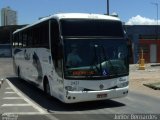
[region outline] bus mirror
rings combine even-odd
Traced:
[[[61,43],[59,43],[58,46],[58,57],[57,55],[58,59],[61,59],[63,54],[63,47]]]

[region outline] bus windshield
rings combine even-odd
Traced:
[[[66,78],[84,78],[88,77],[92,78],[93,76],[96,77],[109,77],[109,78],[113,77],[122,76],[128,74],[129,69],[128,66],[128,56],[127,41],[123,39],[106,38],[102,38],[98,37],[100,38],[64,38],[64,70],[65,70],[64,74]]]

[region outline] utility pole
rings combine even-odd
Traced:
[[[158,3],[151,3],[156,6],[157,10],[157,30],[156,28],[157,39],[157,41],[159,36],[157,35],[159,35],[158,31],[159,33],[158,26]]]
[[[109,0],[107,0],[107,15],[109,15]]]

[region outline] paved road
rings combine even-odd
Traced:
[[[160,107],[160,99],[145,95],[132,91],[130,91],[128,96],[124,98],[122,98],[111,100],[100,101],[92,102],[88,102],[72,104],[64,104],[54,98],[47,98],[44,93],[40,90],[31,85],[24,81],[15,77],[12,73],[9,77],[8,73],[3,73],[3,77],[8,76],[4,83],[0,89],[0,114],[4,114],[0,118],[5,117],[5,114],[12,113],[15,115],[19,114],[17,119],[22,119],[26,120],[33,119],[41,119],[45,120],[54,119],[64,120],[68,119],[85,120],[95,120],[99,119],[100,120],[115,119],[115,114],[139,114],[144,113],[148,114],[153,113],[151,114],[160,113]],[[6,65],[1,63],[3,62],[1,61],[0,61],[0,65]],[[130,116],[125,116],[128,117],[132,117]],[[7,66],[9,65],[8,63]]]

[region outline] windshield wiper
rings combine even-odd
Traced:
[[[94,55],[93,60],[90,66],[90,70],[92,70],[97,71],[100,76],[104,76],[103,75],[107,77],[108,75],[108,77],[113,75],[117,75],[117,72],[110,59],[109,60],[109,56],[107,56],[105,49],[103,45],[99,45],[95,44],[93,46]],[[103,61],[105,62],[105,67],[106,67],[103,71],[102,65]],[[109,71],[107,64],[107,60],[110,65],[110,69]],[[85,76],[87,77],[91,77],[93,75],[87,75],[89,76]]]
[[[94,54],[93,61],[91,64],[91,65],[90,69],[94,70],[93,66],[94,67],[95,67],[97,71],[100,75],[101,76],[106,75],[102,72],[106,72],[107,71],[103,71],[102,68],[102,64],[103,60],[102,55],[105,56],[104,60],[106,61],[107,59],[105,52],[105,50],[103,46],[101,45],[94,44],[93,46],[94,50]],[[97,55],[97,50],[99,53],[99,55]],[[102,52],[104,54],[101,55]],[[107,63],[106,66],[107,68]],[[98,49],[99,48],[101,49]]]
[[[96,68],[97,72],[100,72],[100,70],[97,65],[98,65],[98,63],[99,59],[98,61],[99,58],[97,54],[97,51],[98,45],[95,44],[93,47],[94,47],[94,52],[93,63],[92,61],[90,69],[94,70],[94,66]]]
[[[100,45],[100,47],[101,47],[104,58],[105,63],[107,60],[111,67],[111,69],[116,76],[117,74],[117,72],[110,59],[109,60],[109,56],[106,56],[109,54],[107,54],[103,45]],[[108,67],[106,63],[105,66],[106,64],[106,69]],[[100,62],[100,64],[101,64],[101,63]],[[111,73],[110,74],[111,76]]]

